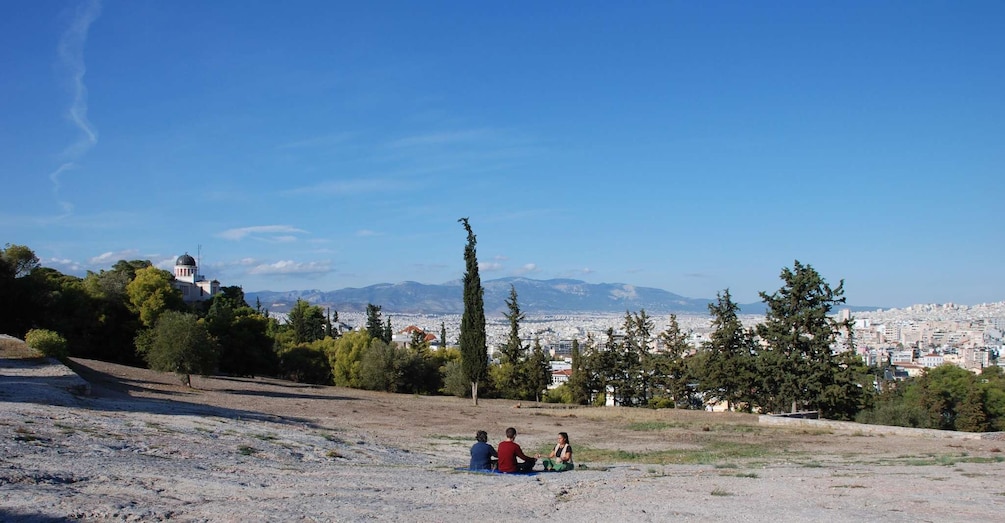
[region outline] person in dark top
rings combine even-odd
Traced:
[[[478,430],[476,433],[476,443],[470,448],[470,459],[469,470],[493,470],[496,461],[492,458],[497,458],[497,452],[491,445],[487,443],[488,435],[486,431]]]
[[[549,456],[543,460],[544,471],[562,471],[574,469],[572,458],[572,448],[569,442],[568,434],[565,432],[558,432],[558,441],[554,449]]]
[[[511,427],[506,429],[506,440],[499,443],[498,448],[498,472],[507,473],[528,472],[532,471],[536,460],[524,454],[520,446],[514,440],[516,436],[516,429]],[[518,463],[517,458],[524,461]]]

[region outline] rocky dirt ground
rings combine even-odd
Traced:
[[[1005,510],[1005,471],[1001,441],[875,434],[851,430],[766,427],[753,415],[685,411],[574,407],[481,400],[478,406],[459,398],[398,395],[298,384],[263,378],[193,377],[194,390],[181,386],[177,376],[90,360],[73,359],[68,367],[91,387],[88,395],[67,391],[66,368],[51,360],[2,358],[0,353],[0,520],[7,521],[358,521],[362,520],[431,521],[473,520],[636,521],[983,521],[1000,520]],[[508,425],[519,429],[518,441],[528,453],[546,451],[560,430],[570,434],[579,468],[572,472],[514,476],[462,472],[475,429],[487,430],[495,443]]]

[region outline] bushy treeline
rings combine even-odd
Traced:
[[[926,372],[920,376],[885,388],[876,399],[874,408],[861,412],[855,420],[864,423],[973,432],[1005,431],[1005,374],[999,366],[988,367],[979,375],[951,364],[944,364]]]
[[[25,246],[7,245],[0,253],[0,331],[23,337],[30,331],[55,333],[66,342],[66,355],[133,365],[146,365],[183,374],[219,371],[236,375],[276,374],[277,362],[273,333],[284,329],[258,310],[252,309],[245,302],[243,292],[239,287],[226,287],[210,301],[188,305],[171,285],[172,275],[145,260],[119,261],[109,270],[90,272],[83,278],[63,274],[56,270],[41,266],[33,251]]]
[[[48,355],[80,357],[133,365],[146,365],[155,370],[174,372],[191,385],[191,375],[217,373],[244,376],[274,376],[301,382],[339,385],[385,391],[430,394],[445,392],[463,394],[465,389],[447,379],[460,358],[456,349],[431,352],[425,338],[415,338],[405,348],[392,343],[390,318],[382,323],[379,306],[368,307],[368,322],[380,326],[378,337],[365,330],[342,335],[335,326],[338,317],[299,299],[281,324],[259,305],[250,308],[240,287],[225,287],[209,300],[188,305],[172,285],[173,275],[145,260],[119,261],[109,270],[88,273],[83,279],[41,266],[30,247],[7,244],[0,252],[0,332],[24,338]]]
[[[709,307],[713,329],[707,341],[695,347],[672,314],[667,328],[658,333],[646,311],[626,312],[619,330],[610,327],[602,337],[573,341],[571,375],[567,383],[549,391],[550,364],[537,339],[532,346],[524,345],[518,329],[523,318],[514,287],[507,302],[510,334],[483,372],[472,373],[457,346],[433,351],[419,332],[404,346],[392,342],[391,318],[382,318],[380,306],[368,304],[366,329],[343,333],[338,330],[338,314],[299,300],[281,324],[259,305],[249,306],[240,287],[226,287],[209,301],[186,305],[171,284],[173,275],[142,260],[120,261],[110,268],[78,278],[42,266],[29,247],[8,244],[0,253],[0,332],[22,337],[32,330],[32,342],[58,355],[91,358],[175,372],[190,384],[190,374],[268,375],[296,381],[404,393],[472,396],[471,377],[478,374],[481,397],[591,404],[615,403],[624,406],[698,409],[724,402],[729,409],[753,412],[819,411],[823,418],[968,431],[1002,430],[1005,425],[1005,377],[997,366],[978,375],[948,364],[901,383],[885,383],[877,394],[879,369],[867,367],[853,350],[833,351],[838,340],[854,349],[850,321],[835,322],[832,309],[844,302],[843,282],[833,289],[812,267],[797,262],[781,271],[782,287],[772,294],[760,293],[767,306],[766,320],[753,329],[744,328],[728,288]]]
[[[843,282],[833,289],[813,268],[796,261],[793,267],[782,270],[783,287],[772,294],[760,293],[767,306],[766,320],[753,329],[744,328],[738,316],[739,308],[726,289],[709,308],[713,329],[708,340],[696,348],[690,345],[675,316],[671,316],[668,329],[655,333],[653,320],[644,312],[626,314],[620,333],[610,328],[602,340],[588,339],[584,347],[574,347],[572,376],[567,386],[573,400],[581,403],[612,400],[620,405],[689,408],[700,408],[724,402],[729,409],[759,412],[785,412],[799,410],[816,410],[829,419],[851,419],[862,410],[870,407],[873,399],[873,376],[854,351],[834,352],[833,347],[851,327],[850,322],[838,322],[831,317],[834,307],[844,302]]]
[[[851,319],[838,323],[830,314],[836,305],[844,302],[843,283],[832,289],[813,268],[796,261],[792,269],[782,269],[783,286],[773,294],[760,293],[767,306],[766,320],[753,329],[744,329],[737,315],[738,309],[726,289],[709,308],[713,329],[707,341],[697,347],[689,345],[687,335],[672,314],[667,329],[657,334],[647,313],[626,313],[620,332],[608,329],[602,340],[588,338],[583,346],[575,342],[572,357],[573,374],[559,393],[573,403],[600,404],[612,399],[615,404],[633,406],[699,408],[724,402],[729,409],[765,413],[816,409],[823,418],[912,427],[968,431],[1005,430],[1005,375],[999,366],[988,367],[980,375],[950,364],[926,371],[922,376],[899,382],[882,380],[882,369],[867,366],[855,351]],[[833,351],[836,341],[845,344],[845,351]]]

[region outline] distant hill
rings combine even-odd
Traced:
[[[633,312],[644,309],[651,314],[677,313],[682,314],[707,314],[711,299],[689,298],[660,289],[620,283],[605,283],[595,284],[569,279],[537,280],[517,277],[483,281],[486,314],[505,312],[511,284],[516,288],[521,311],[534,314],[548,313]],[[437,314],[459,314],[463,312],[462,283],[458,280],[437,285],[423,284],[409,281],[393,284],[383,283],[360,288],[346,288],[327,292],[318,290],[247,292],[245,298],[253,306],[258,298],[263,307],[273,312],[285,312],[300,298],[314,305],[330,307],[338,311],[364,311],[368,303],[379,305],[387,312]],[[762,302],[741,305],[741,312],[745,314],[762,314],[766,311]]]

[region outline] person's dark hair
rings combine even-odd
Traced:
[[[568,434],[565,432],[559,432],[558,435],[562,437],[564,442],[567,444],[570,444]]]
[[[487,442],[488,438],[488,435],[486,431],[482,430],[478,430],[476,433],[476,440],[480,442]]]
[[[510,427],[506,429],[505,433],[507,438],[511,439],[515,437],[517,433],[516,429],[512,427]]]

